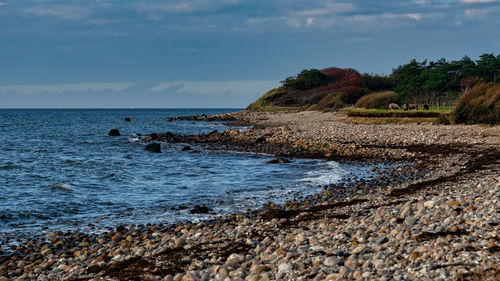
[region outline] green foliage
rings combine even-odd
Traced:
[[[305,90],[314,88],[320,86],[326,82],[327,78],[320,70],[316,69],[312,69],[308,70],[303,70],[295,77],[291,76],[282,81],[281,82],[283,86],[291,88],[295,90]]]
[[[496,56],[492,54],[484,54],[475,62],[465,55],[461,60],[448,62],[443,58],[437,61],[432,61],[428,63],[426,60],[420,62],[413,60],[409,63],[398,67],[393,70],[391,77],[395,83],[394,90],[406,101],[413,101],[418,100],[422,103],[431,103],[440,97],[447,96],[451,93],[458,93],[467,91],[469,88],[482,81],[491,82],[495,81],[500,74],[500,55]]]
[[[396,92],[390,91],[383,92],[379,92],[366,95],[362,97],[356,102],[355,106],[359,108],[374,109],[387,109],[390,103],[397,103],[399,98]]]
[[[376,91],[380,91],[393,90],[394,86],[394,81],[393,77],[374,74],[370,74],[366,73],[362,75],[362,76],[365,81],[366,85],[366,89],[372,92]]]
[[[460,97],[454,112],[455,123],[460,123],[473,124],[477,123],[490,124],[500,124],[500,84],[486,83],[482,83],[475,86]]]

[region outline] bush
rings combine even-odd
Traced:
[[[491,124],[500,124],[500,84],[492,84],[480,83],[469,90],[459,98],[454,113],[453,111],[455,123],[476,124],[474,123]]]
[[[281,81],[282,85],[291,88],[295,90],[305,90],[310,89],[321,86],[326,80],[326,76],[317,69],[312,69],[310,70],[303,70],[295,77],[287,77],[285,80]]]
[[[399,98],[396,92],[390,91],[384,91],[386,92],[381,92],[369,94],[362,97],[356,102],[355,106],[360,108],[373,109],[387,109],[390,103],[397,103]]]

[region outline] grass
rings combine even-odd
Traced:
[[[254,111],[261,112],[299,112],[301,108],[297,107],[284,107],[268,105],[269,106],[262,106],[255,109],[254,110]]]
[[[409,111],[399,110],[377,109],[370,109],[349,108],[341,111],[345,113],[350,117],[391,117],[414,118],[431,118],[440,117],[441,115],[450,114],[452,109],[440,110],[413,110]]]

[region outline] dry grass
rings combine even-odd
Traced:
[[[474,124],[478,123],[483,124],[500,124],[500,84],[490,84],[482,83],[475,86],[460,97],[454,112],[454,121],[457,123]]]
[[[369,94],[362,97],[357,101],[355,106],[359,108],[374,109],[387,109],[390,103],[397,103],[399,98],[396,92],[390,91],[384,91],[386,92],[381,92]]]

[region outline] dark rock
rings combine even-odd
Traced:
[[[180,150],[184,151],[188,151],[193,149],[189,146],[185,146]]]
[[[113,129],[109,131],[108,136],[120,136],[120,133],[118,129]]]
[[[174,118],[170,117],[169,117],[165,119],[169,122],[170,122],[174,120]]]
[[[150,140],[154,140],[158,139],[158,134],[154,133],[153,133],[149,135],[148,139]]]
[[[146,145],[145,150],[146,150],[157,153],[161,153],[161,147],[159,143],[153,143]]]
[[[278,158],[271,160],[266,162],[266,163],[271,164],[279,164],[290,163],[291,161],[285,158]]]
[[[130,122],[131,120],[131,118],[127,117],[123,119],[125,120],[123,121]]]
[[[191,214],[208,214],[211,210],[205,205],[195,205],[190,211]]]
[[[266,141],[266,138],[264,136],[260,136],[262,137],[257,138],[255,142],[257,143],[261,143]]]

